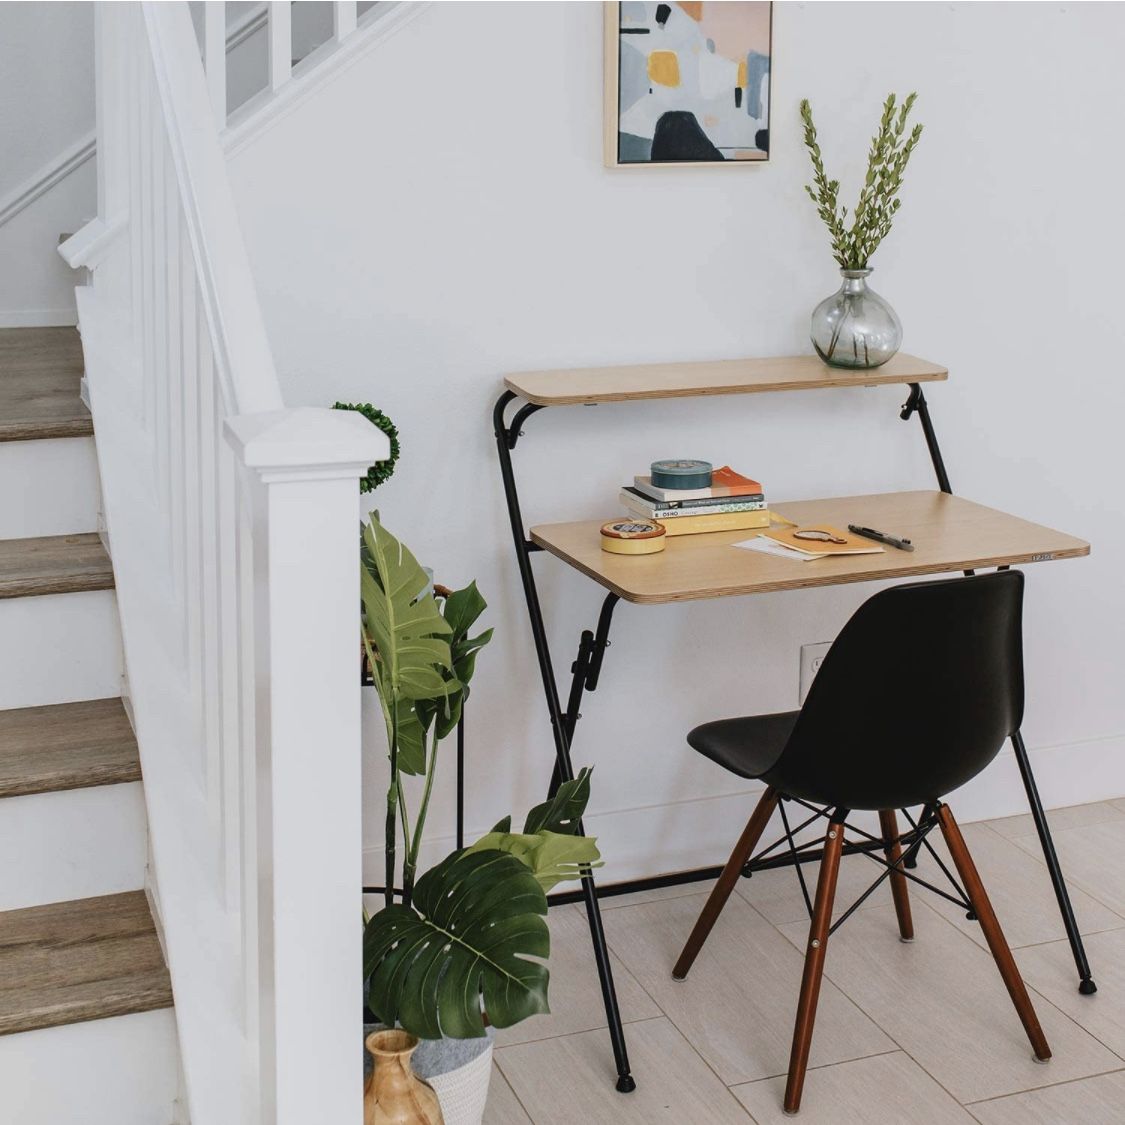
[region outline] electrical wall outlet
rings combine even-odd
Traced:
[[[819,669],[830,647],[832,642],[822,642],[802,645],[800,651],[799,698],[800,705],[804,703],[813,680]]]

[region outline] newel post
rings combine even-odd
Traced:
[[[256,979],[250,981],[249,1039],[257,1042],[261,1120],[286,1125],[362,1120],[361,1043],[362,1001],[361,749],[360,740],[358,478],[371,464],[389,455],[388,439],[357,414],[307,407],[243,416],[226,421],[226,436],[243,468],[252,530],[253,586],[252,632],[254,655],[254,761],[244,765],[253,832],[244,842],[245,904],[256,913],[256,937],[248,961],[257,963]]]

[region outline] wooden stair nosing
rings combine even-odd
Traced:
[[[0,1034],[9,1034],[145,1011],[172,1006],[171,986],[147,900],[142,890],[90,899],[59,903],[0,913]]]
[[[142,777],[136,740],[119,697],[37,707],[0,710],[0,798],[29,795],[137,781]]]
[[[0,599],[113,589],[114,584],[112,564],[96,532],[71,535],[0,540]]]

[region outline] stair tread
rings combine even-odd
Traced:
[[[93,433],[92,417],[80,397],[80,384],[83,368],[81,342],[77,330],[71,327],[0,328],[0,441],[9,441],[89,435]]]
[[[84,533],[72,535],[0,540],[0,598],[8,598],[83,591],[113,589],[113,567],[97,533]]]
[[[0,798],[136,781],[142,777],[136,740],[120,698],[111,698],[48,706],[0,710]]]
[[[128,1014],[172,1006],[171,984],[147,900],[143,890],[47,905],[0,913],[0,1035]]]

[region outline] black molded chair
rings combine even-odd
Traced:
[[[890,878],[902,940],[913,940],[907,880],[928,884],[905,869],[934,827],[940,827],[964,888],[946,871],[964,907],[976,916],[1038,1060],[1050,1059],[1050,1051],[1017,968],[954,817],[941,798],[983,770],[1020,726],[1023,711],[1022,618],[1023,575],[1017,570],[895,587],[878,593],[858,609],[829,650],[800,712],[711,721],[687,736],[692,748],[741,777],[762,779],[768,784],[705,906],[672,973],[684,980],[780,801],[794,801],[829,821],[823,843],[784,1103],[789,1114],[799,1110],[832,914],[840,858],[845,850],[885,856],[879,881]],[[878,810],[881,836],[873,836],[845,823],[850,810]],[[921,818],[900,836],[895,809],[922,806]],[[785,820],[793,861],[817,858],[807,845],[798,848]],[[854,840],[845,844],[845,827]]]

